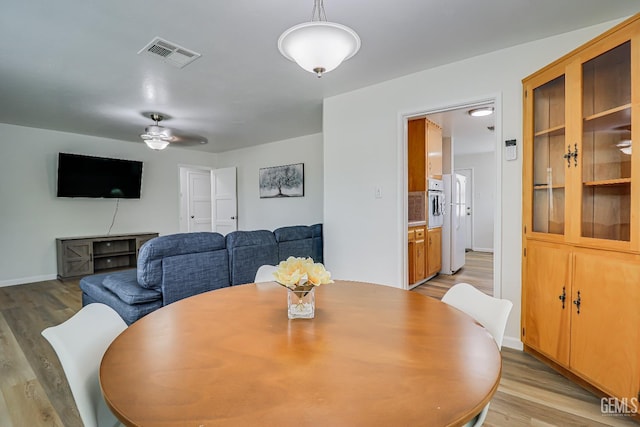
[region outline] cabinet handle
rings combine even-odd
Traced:
[[[569,144],[567,147],[567,153],[563,154],[563,158],[567,160],[567,167],[570,168],[571,164],[571,158],[575,159],[574,160],[574,165],[577,169],[578,163],[578,150],[577,143],[575,143],[574,146],[575,151],[573,152],[572,152]]]
[[[567,147],[567,154],[566,152],[563,156],[563,158],[567,160],[567,167],[570,168],[571,164],[570,162],[572,155],[571,149],[569,144]]]
[[[581,296],[580,291],[578,291],[577,294],[577,299],[573,301],[573,304],[576,305],[577,309],[577,314],[580,314]]]
[[[565,309],[566,291],[565,287],[563,286],[562,290],[562,294],[559,297],[559,299],[562,303],[562,309]]]

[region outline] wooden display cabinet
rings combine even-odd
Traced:
[[[96,273],[127,268],[135,268],[137,264],[138,253],[142,245],[147,241],[158,236],[158,233],[134,233],[136,234],[75,237],[71,238],[56,238],[58,278],[63,279],[88,275]]]
[[[637,139],[640,123],[640,15],[637,15],[523,80],[524,116],[523,200],[522,339],[527,350],[562,368],[568,376],[575,375],[606,394],[621,399],[640,398],[640,334],[637,327],[640,321],[640,241],[640,153],[633,149],[632,141]]]

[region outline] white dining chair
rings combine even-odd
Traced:
[[[443,302],[462,311],[470,316],[485,328],[491,334],[499,349],[501,348],[508,317],[513,306],[512,302],[508,300],[495,298],[487,295],[468,283],[458,283],[449,289],[442,298]],[[485,421],[489,407],[488,403],[479,414],[465,425],[465,427],[480,427]]]
[[[263,265],[259,267],[254,280],[254,283],[258,283],[269,282],[275,281],[273,274],[277,269],[277,267],[272,265]]]
[[[99,382],[99,369],[102,358],[106,350],[111,343],[127,326],[123,319],[111,308],[105,304],[93,303],[84,307],[68,320],[56,326],[50,327],[42,331],[42,335],[46,338],[56,352],[64,371],[75,401],[81,419],[85,427],[109,427],[121,425],[107,407],[102,395]]]

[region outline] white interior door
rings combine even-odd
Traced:
[[[237,230],[237,192],[236,171],[235,167],[226,168],[213,170],[214,196],[214,231],[225,235],[232,231]]]
[[[473,175],[473,170],[469,168],[470,169],[456,169],[455,173],[462,175],[466,177],[465,200],[461,201],[465,204],[466,213],[465,234],[465,249],[472,250],[473,246],[473,189],[472,191],[473,185],[472,181]]]
[[[211,172],[200,170],[187,170],[187,181],[188,185],[187,204],[187,232],[193,232],[212,231],[212,211],[211,206],[212,202],[211,191]]]

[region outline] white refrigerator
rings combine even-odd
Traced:
[[[465,245],[466,203],[466,177],[458,174],[445,174],[443,177],[446,206],[444,214],[444,221],[442,229],[442,268],[440,273],[451,275],[458,271],[465,264]]]

